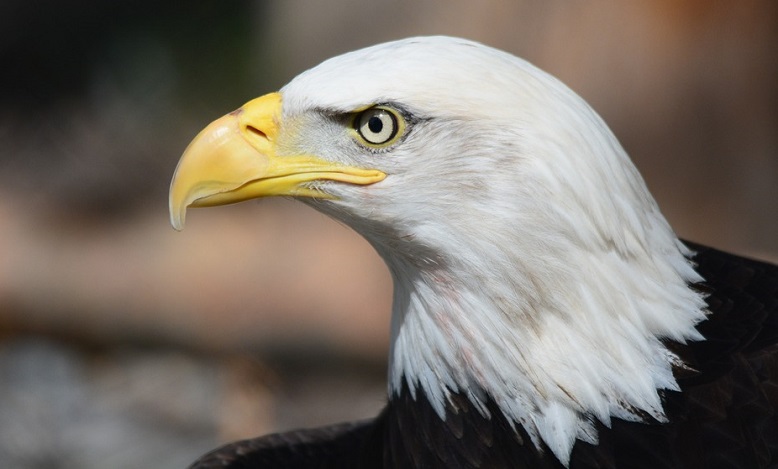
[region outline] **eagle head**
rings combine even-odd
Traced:
[[[487,400],[492,399],[510,420],[523,426],[536,444],[545,443],[564,464],[576,439],[597,442],[594,420],[608,425],[612,416],[628,419],[665,418],[658,390],[678,388],[671,369],[679,361],[662,343],[700,339],[694,326],[705,317],[703,298],[687,285],[700,280],[687,259],[689,253],[673,233],[632,162],[601,118],[577,95],[553,77],[517,57],[471,41],[445,37],[421,37],[387,43],[335,57],[296,77],[279,91],[257,98],[211,124],[194,139],[180,160],[169,192],[172,226],[182,229],[187,207],[218,205],[267,196],[292,196],[349,225],[371,242],[390,268],[395,284],[389,378],[390,395],[400,392],[404,381],[414,394],[422,391],[441,415],[449,392],[465,393],[483,414]]]

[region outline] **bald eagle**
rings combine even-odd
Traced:
[[[556,79],[513,55],[467,40],[444,37],[420,37],[378,45],[330,59],[295,78],[278,92],[259,97],[209,125],[192,141],[179,162],[169,191],[172,226],[182,229],[187,207],[221,205],[264,196],[291,196],[344,223],[365,237],[388,264],[394,284],[387,408],[373,420],[273,435],[230,444],[203,457],[194,467],[481,468],[758,468],[778,465],[778,267],[677,239],[633,164],[605,123],[582,99]]]

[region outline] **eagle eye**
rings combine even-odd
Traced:
[[[356,114],[353,125],[358,135],[365,144],[372,147],[382,147],[394,142],[399,135],[404,126],[402,119],[395,110],[384,107],[372,107]]]

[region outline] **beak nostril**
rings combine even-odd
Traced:
[[[268,139],[268,137],[266,133],[259,129],[251,125],[247,125],[246,128],[247,131],[261,138]]]

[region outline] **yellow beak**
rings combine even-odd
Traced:
[[[382,180],[386,177],[382,171],[345,166],[308,155],[276,156],[275,141],[279,131],[282,102],[280,93],[271,93],[248,102],[241,108],[214,121],[198,134],[185,150],[178,164],[170,186],[169,203],[171,223],[176,230],[183,229],[187,208],[230,204],[254,198],[277,195],[330,198],[328,194],[308,185],[313,181],[328,180],[360,185],[368,185]]]

